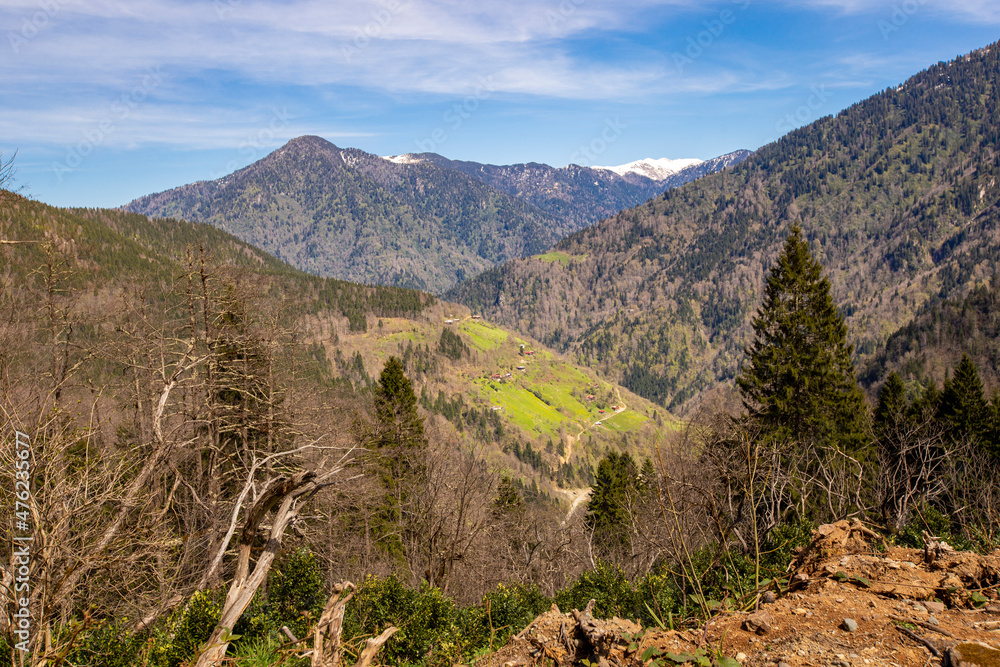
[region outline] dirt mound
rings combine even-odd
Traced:
[[[877,535],[858,522],[843,521],[818,528],[811,544],[795,557],[792,582],[770,603],[757,602],[757,608],[716,616],[699,629],[672,631],[641,628],[631,621],[592,619],[588,609],[565,614],[553,606],[505,646],[479,663],[485,667],[594,664],[603,667],[670,667],[677,664],[728,665],[764,665],[796,667],[810,665],[863,666],[1000,665],[1000,606],[995,602],[1000,581],[1000,551],[985,556],[952,550],[930,539],[924,550],[885,547]]]

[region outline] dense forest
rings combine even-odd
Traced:
[[[995,45],[936,66],[843,111],[796,130],[762,148],[738,166],[704,178],[568,237],[549,253],[491,269],[446,295],[562,350],[566,350],[642,395],[674,408],[684,408],[710,388],[737,375],[767,268],[792,223],[798,223],[831,277],[834,298],[850,324],[857,353],[863,362],[931,300],[958,298],[977,286],[993,284],[998,254],[995,231],[1000,220],[1000,156],[997,152],[1000,53]],[[939,373],[961,356],[951,349],[947,357],[927,368]],[[975,358],[983,366],[992,353]]]

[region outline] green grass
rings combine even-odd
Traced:
[[[488,351],[499,348],[508,338],[508,333],[484,321],[471,319],[463,322],[459,325],[459,329],[468,336],[472,345],[481,351]]]
[[[602,422],[604,426],[613,431],[619,432],[623,432],[635,430],[639,428],[648,421],[648,417],[640,413],[633,410],[628,409],[623,412],[606,417]]]
[[[502,406],[508,419],[527,432],[551,436],[558,432],[559,424],[567,419],[552,406],[547,405],[530,391],[514,382],[484,381],[480,383],[482,395],[493,404]]]
[[[557,262],[564,266],[567,266],[573,257],[567,253],[559,251],[550,251],[550,252],[536,256],[536,259],[545,262],[552,263]]]

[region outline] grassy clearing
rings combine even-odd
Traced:
[[[633,410],[624,410],[626,411],[607,417],[602,424],[610,430],[618,432],[625,432],[635,430],[641,427],[644,423],[648,421],[648,417]]]
[[[552,436],[558,432],[559,424],[567,419],[556,408],[548,405],[527,389],[512,382],[503,383],[498,381],[483,381],[478,383],[483,396],[493,404],[502,406],[506,417],[526,432]]]
[[[481,351],[488,351],[499,348],[508,338],[507,332],[484,321],[471,319],[463,322],[459,325],[459,329],[468,336],[472,345]]]
[[[569,255],[568,253],[557,251],[549,251],[551,252],[535,256],[538,260],[549,263],[555,263],[557,262],[564,266],[568,265],[573,256]]]

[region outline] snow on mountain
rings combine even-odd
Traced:
[[[621,176],[631,173],[655,180],[662,180],[686,168],[700,164],[702,160],[695,158],[685,158],[677,159],[661,158],[657,159],[647,158],[616,166],[595,166],[591,168],[611,171]]]
[[[408,164],[419,163],[424,161],[420,156],[413,154],[401,154],[403,155],[385,156],[381,156],[386,160],[398,164]]]

